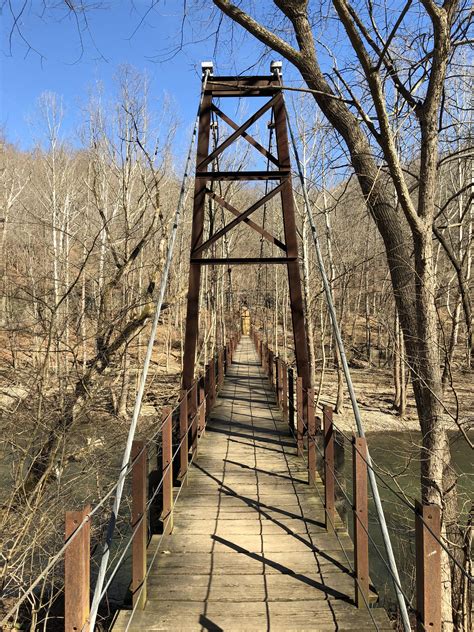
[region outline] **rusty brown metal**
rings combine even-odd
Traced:
[[[286,252],[286,245],[248,217],[242,220],[244,222],[255,230],[268,241]],[[207,195],[217,202],[222,207],[230,211],[234,216],[239,217],[241,213],[236,208],[214,192],[208,189],[206,191]]]
[[[440,544],[441,530],[441,511],[439,506],[432,504],[422,504],[416,500],[415,507],[416,568],[417,632],[423,632],[427,630],[435,632],[441,632],[441,599],[442,595],[441,588],[441,548]]]
[[[210,400],[210,394],[206,397],[205,393],[205,389],[202,385],[199,387],[198,424],[198,437],[201,437],[205,429],[206,421],[206,416],[207,410],[211,407],[207,404]]]
[[[295,431],[295,393],[294,372],[293,368],[289,367],[288,370],[288,423],[291,431]]]
[[[187,478],[189,448],[188,415],[188,399],[187,392],[183,388],[181,391],[181,398],[179,406],[179,425],[180,433],[179,431],[180,443],[179,456],[180,462],[178,478],[182,484]]]
[[[144,609],[147,598],[146,574],[147,532],[147,516],[146,512],[148,472],[147,461],[147,450],[143,441],[133,441],[131,457],[133,463],[132,470],[132,528],[135,532],[132,545],[132,583],[131,587],[133,606],[137,608]]]
[[[231,134],[217,147],[202,161],[197,166],[197,170],[199,171],[203,170],[212,162],[228,147],[236,140],[240,137],[243,136],[247,129],[266,113],[271,108],[272,108],[279,95],[275,95],[241,125]]]
[[[282,379],[282,406],[283,416],[284,420],[288,422],[288,368],[286,363],[282,361],[281,371]]]
[[[242,135],[242,137],[261,153],[266,159],[270,161],[278,167],[278,159],[274,156],[248,133],[244,132]],[[234,121],[223,112],[215,105],[213,103],[212,109],[222,120],[235,130],[237,130],[239,127]]]
[[[308,482],[311,484],[315,484],[316,480],[316,424],[314,402],[314,390],[312,387],[308,392],[308,456],[307,454],[308,462]]]
[[[279,356],[275,356],[275,389],[276,399],[278,407],[281,407],[281,388],[280,379],[281,381],[280,374],[280,361]]]
[[[270,191],[247,209],[241,213],[221,229],[216,232],[203,243],[195,248],[191,253],[191,257],[195,257],[221,238],[240,223],[265,204],[281,191],[284,185],[280,184]]]
[[[164,407],[162,413],[162,420],[163,424],[162,431],[162,469],[163,485],[162,489],[163,507],[161,519],[163,526],[163,533],[167,535],[171,533],[173,529],[173,478],[172,455],[172,415],[170,407]]]
[[[354,530],[355,602],[358,608],[366,607],[369,602],[369,561],[368,538],[368,487],[367,464],[367,443],[365,438],[353,436],[352,443],[353,481],[353,520]]]
[[[298,376],[296,382],[296,400],[297,404],[296,409],[297,433],[297,448],[298,452],[302,457],[304,454],[304,445],[303,441],[304,435],[304,418],[305,420],[304,412],[305,414],[304,407],[303,378],[300,376]]]
[[[193,404],[193,412],[190,418],[190,423],[191,427],[190,431],[191,439],[191,451],[193,460],[197,454],[199,415],[199,391],[198,380],[196,380],[193,385],[191,392]]]
[[[216,399],[217,394],[216,391],[216,373],[215,358],[213,357],[210,362],[209,366],[210,376],[210,410],[214,406]]]
[[[224,382],[224,353],[222,349],[220,349],[218,353],[218,387],[219,391],[222,387]]]
[[[83,630],[89,632],[88,620],[90,609],[90,520],[83,525],[77,536],[71,541],[64,554],[64,599],[65,631]],[[79,528],[85,518],[90,512],[90,506],[86,506],[82,510],[65,512],[65,541]]]
[[[325,507],[326,529],[332,532],[335,518],[335,482],[334,469],[335,465],[334,456],[334,440],[333,417],[333,411],[332,407],[325,405],[323,409],[324,435],[324,478],[325,500]]]
[[[281,264],[287,266],[297,372],[303,380],[303,395],[304,419],[307,415],[307,390],[310,386],[309,356],[304,319],[297,241],[287,124],[285,105],[279,75],[273,75],[260,77],[244,77],[212,76],[207,82],[200,114],[192,229],[183,375],[183,388],[190,389],[194,378],[194,368],[199,322],[198,305],[199,301],[200,269],[202,265]],[[286,251],[286,257],[251,257],[203,258],[204,251],[243,221],[280,248]],[[207,187],[207,182],[220,180],[261,181],[274,180],[277,184],[273,189],[242,213]],[[268,159],[271,169],[250,171],[219,171],[208,167],[220,154],[241,137]],[[270,99],[242,124],[238,125],[214,103],[215,98],[226,97],[266,96]],[[284,243],[277,239],[248,217],[277,194],[281,199],[284,234]],[[227,225],[204,239],[204,211],[206,195],[212,195],[218,204],[229,210],[235,217]],[[262,118],[272,109],[277,148],[276,157],[255,140],[248,131],[251,125]],[[234,130],[217,148],[210,152],[209,147],[211,109]],[[273,373],[272,358],[262,351],[262,362],[273,385]],[[233,342],[226,355],[227,367],[231,364],[233,348]],[[282,392],[278,392],[278,398],[281,403]]]

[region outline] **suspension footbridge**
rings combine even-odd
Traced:
[[[64,564],[64,629],[68,632],[103,630],[104,608],[110,588],[126,561],[130,562],[130,603],[121,607],[107,626],[117,632],[148,630],[381,630],[395,629],[370,580],[369,549],[382,560],[396,597],[398,629],[441,631],[441,553],[450,554],[441,534],[439,507],[410,501],[383,478],[370,456],[321,251],[297,144],[285,106],[281,64],[273,62],[269,76],[215,77],[210,64],[204,64],[201,96],[179,200],[170,235],[168,249],[132,417],[117,480],[97,504],[66,513],[65,542],[30,585],[25,587],[0,623],[3,628],[12,623],[47,576]],[[293,336],[293,364],[274,353],[258,324],[245,320],[220,340],[204,367],[197,366],[202,266],[238,266],[242,265],[284,265],[287,269]],[[339,481],[335,465],[335,425],[331,406],[317,407],[311,377],[299,261],[290,145],[293,151],[300,191],[312,236],[328,310],[358,433],[348,438],[352,459],[351,492]],[[137,442],[136,432],[178,228],[182,219],[195,139],[197,143],[188,293],[181,394],[175,408],[165,407],[152,435]],[[416,540],[415,588],[409,595],[401,580],[379,492],[379,484],[391,490],[414,517]],[[229,232],[241,224],[258,234],[260,240],[278,251],[275,257],[244,253],[232,257],[225,242]],[[238,140],[244,141],[265,160],[266,169],[249,170],[222,168],[223,152]],[[252,182],[259,197],[244,211],[226,198],[223,181]],[[219,101],[259,97],[265,101],[243,124],[231,119]],[[98,511],[111,510],[107,526],[95,539],[100,561],[91,574],[91,529]],[[124,485],[130,485],[130,535],[114,548],[118,517],[124,513]],[[276,236],[265,223],[267,204],[274,198],[280,201],[282,233]],[[266,148],[248,130],[265,115],[270,115]],[[205,220],[206,204],[217,205],[229,219],[217,228]],[[342,493],[354,524],[350,535],[336,505]],[[369,496],[380,538],[375,543],[369,519]],[[221,142],[216,133],[217,118],[232,130]],[[156,462],[151,466],[151,451],[159,445]],[[151,526],[158,513],[160,527]],[[256,219],[261,208],[264,221]]]
[[[174,531],[163,539],[148,576],[147,601],[145,609],[121,611],[113,628],[114,632],[146,630],[370,630],[376,624],[379,630],[393,630],[385,610],[379,608],[356,608],[354,602],[353,545],[340,518],[334,519],[335,530],[326,528],[324,505],[318,493],[324,497],[324,489],[319,477],[308,485],[308,469],[275,396],[274,389],[262,367],[251,338],[245,337],[239,342],[198,447],[198,457],[189,470],[187,483],[174,511]],[[153,536],[149,546],[151,558],[161,536]],[[368,603],[376,602],[377,595],[367,592]]]

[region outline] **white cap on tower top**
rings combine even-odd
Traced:
[[[278,61],[280,60],[276,61],[272,61],[270,65],[270,70],[272,74],[281,74],[282,70],[282,61]]]
[[[207,70],[212,76],[213,72],[213,62],[211,61],[205,61],[201,63],[201,64],[203,75]]]

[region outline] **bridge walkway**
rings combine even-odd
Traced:
[[[148,601],[144,610],[136,611],[130,623],[130,611],[121,611],[113,628],[114,632],[129,631],[182,630],[313,630],[393,630],[384,609],[371,608],[372,618],[366,608],[357,609],[353,603],[354,582],[336,535],[326,532],[324,525],[324,508],[315,489],[308,486],[306,464],[296,453],[295,443],[277,407],[272,389],[260,366],[251,339],[243,336],[200,443],[198,459],[191,467],[187,485],[175,507],[174,532],[164,538],[148,579]],[[341,522],[337,534],[351,559],[353,545]],[[152,539],[149,555],[155,550]]]

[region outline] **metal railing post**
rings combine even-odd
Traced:
[[[82,526],[79,533],[65,550],[64,559],[64,581],[65,603],[64,607],[65,623],[65,632],[71,632],[78,630],[89,631],[88,621],[90,610],[90,520]],[[65,536],[66,540],[76,531],[90,511],[90,506],[86,506],[82,510],[65,512]]]
[[[304,431],[303,422],[304,418],[303,391],[303,378],[298,375],[296,382],[296,413],[297,429],[297,450],[299,455],[303,457],[304,451],[304,446],[303,441]]]
[[[282,407],[283,417],[286,422],[288,422],[288,368],[286,363],[282,361],[281,369],[282,383]]]
[[[439,543],[441,535],[441,514],[440,507],[434,504],[422,504],[416,501],[415,506],[416,570],[417,632],[428,630],[435,632],[441,632],[441,548]]]
[[[307,408],[308,412],[308,482],[311,484],[315,484],[316,480],[316,446],[315,442],[316,438],[316,423],[314,401],[314,388],[310,388],[308,391],[308,404]]]
[[[137,529],[133,537],[132,550],[132,595],[133,607],[144,609],[147,597],[146,574],[147,540],[147,516],[146,512],[147,496],[147,452],[144,441],[133,441],[131,457],[134,462],[132,468],[132,529]]]
[[[210,395],[209,410],[214,406],[216,399],[216,373],[215,358],[213,357],[210,362],[209,365],[210,389]]]
[[[353,483],[353,509],[354,543],[355,587],[355,602],[358,609],[369,603],[369,561],[368,538],[368,487],[367,464],[367,444],[366,439],[354,435],[352,441]]]
[[[280,364],[280,360],[279,356],[275,356],[275,390],[277,405],[281,409],[281,387]]]
[[[170,407],[165,407],[162,412],[162,419],[163,423],[162,432],[162,469],[163,485],[162,489],[163,505],[161,520],[163,524],[163,532],[166,536],[171,533],[173,529],[173,477],[172,454],[172,415]]]
[[[190,432],[191,436],[191,447],[193,458],[195,458],[197,453],[198,429],[199,402],[198,401],[198,380],[196,379],[191,390],[191,399],[192,403],[191,410],[191,428]]]
[[[218,353],[218,385],[219,391],[222,387],[224,382],[224,356],[223,351],[221,348]]]
[[[333,420],[333,410],[330,406],[324,405],[323,410],[324,436],[324,478],[325,500],[325,525],[327,530],[333,530],[335,515],[335,489],[334,466],[334,443]]]
[[[293,368],[289,367],[288,370],[288,423],[291,431],[294,431],[295,427],[295,391],[294,376],[294,372]]]
[[[180,440],[179,458],[180,460],[179,473],[178,477],[182,485],[187,478],[189,445],[188,439],[189,437],[188,431],[189,427],[188,422],[188,402],[187,391],[183,389],[181,392],[181,400],[179,406],[179,426],[180,430],[179,434]]]
[[[198,416],[198,437],[200,438],[204,432],[206,423],[206,417],[208,409],[207,403],[210,398],[210,393],[206,399],[205,390],[202,384],[199,388]]]

